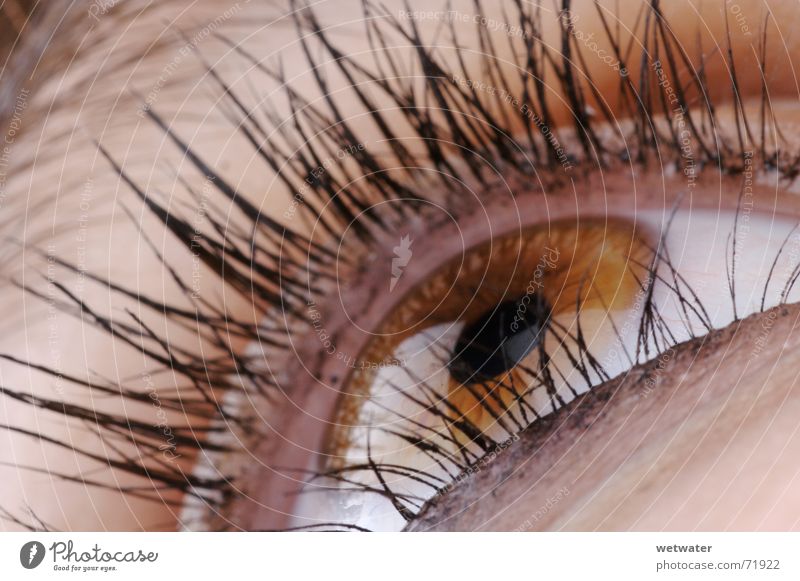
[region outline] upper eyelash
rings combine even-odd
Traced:
[[[565,181],[562,162],[552,143],[518,111],[494,111],[481,93],[463,89],[424,41],[412,18],[406,26],[392,15],[383,14],[373,2],[364,1],[365,24],[372,53],[383,55],[371,67],[353,60],[330,39],[311,9],[295,10],[294,17],[310,68],[322,96],[321,104],[310,103],[292,89],[279,67],[270,69],[246,49],[225,39],[232,51],[284,86],[284,95],[293,114],[290,123],[284,123],[269,110],[251,110],[213,67],[207,69],[223,95],[223,113],[250,143],[266,166],[294,196],[304,193],[298,210],[306,219],[317,220],[334,242],[341,224],[353,223],[360,241],[351,256],[378,242],[373,230],[395,226],[407,216],[389,211],[356,215],[373,201],[403,198],[426,200],[415,185],[431,179],[411,166],[426,166],[440,170],[436,175],[459,175],[461,167],[480,183],[491,179],[473,153],[478,152],[493,166],[528,177],[534,164],[552,187]],[[288,327],[239,321],[204,298],[190,298],[197,312],[151,299],[87,272],[90,279],[175,323],[200,328],[203,338],[222,352],[218,360],[208,360],[163,342],[145,323],[132,315],[129,323],[99,314],[61,284],[62,308],[88,315],[91,322],[139,351],[159,369],[169,369],[196,388],[197,400],[162,398],[166,405],[180,406],[191,418],[221,418],[223,422],[207,431],[224,431],[225,422],[256,433],[260,429],[246,417],[237,417],[218,403],[220,394],[241,388],[243,378],[258,397],[267,397],[278,382],[272,370],[264,374],[263,360],[235,352],[227,340],[233,335],[264,345],[276,353],[286,350],[286,335],[302,332],[309,325],[302,311],[310,278],[331,281],[333,260],[341,260],[326,245],[263,215],[185,142],[157,112],[147,108],[147,115],[187,157],[192,166],[251,223],[252,232],[231,232],[227,223],[207,213],[213,232],[197,237],[188,220],[150,197],[103,146],[97,145],[112,167],[159,220],[233,289],[252,300],[261,312],[280,307],[289,317]],[[749,118],[736,92],[738,85],[731,55],[720,55],[731,66],[735,105],[742,129],[734,139],[719,135],[714,100],[707,94],[703,68],[695,69],[661,13],[659,0],[644,5],[635,31],[643,32],[644,49],[637,76],[622,77],[618,92],[631,126],[619,131],[597,90],[566,18],[562,20],[560,53],[542,42],[542,9],[513,0],[508,21],[518,21],[523,31],[520,79],[526,88],[518,98],[564,142],[573,146],[576,174],[621,163],[650,164],[654,158],[670,157],[677,164],[685,163],[675,131],[652,120],[670,112],[664,87],[653,83],[653,60],[664,62],[682,110],[701,110],[700,119],[687,114],[694,141],[694,163],[730,173],[742,172],[746,138],[753,142],[758,168],[777,169],[787,180],[796,177],[800,157],[782,147],[770,149],[764,134],[772,119],[766,81],[762,85],[761,113],[756,121]],[[112,468],[142,475],[218,506],[227,503],[233,493],[229,478],[203,479],[147,456],[160,436],[157,429],[124,416],[100,416],[92,409],[38,399],[30,403],[94,423],[100,437],[132,444],[139,454],[119,454]],[[311,42],[325,49],[339,71],[352,81],[349,88],[390,146],[381,157],[357,148],[352,158],[357,165],[326,173],[302,190],[310,172],[340,148],[360,144],[359,133],[340,113],[312,56]],[[396,106],[406,123],[421,137],[427,151],[421,156],[408,151],[370,97],[358,87],[361,80],[371,84]],[[459,59],[459,76],[478,79],[486,73],[508,92],[516,93],[494,55],[495,48],[490,34],[478,25],[477,32],[484,56],[472,71]],[[389,34],[415,48],[416,65],[426,74],[422,92],[402,83]],[[560,129],[542,96],[554,85],[562,91],[574,118],[568,126]],[[619,62],[630,71],[630,46],[623,47],[602,6],[594,5]],[[197,429],[174,427],[180,450],[210,450],[215,445],[194,438]],[[441,178],[442,202],[458,214],[462,203],[452,181]],[[370,188],[353,185],[341,188],[354,171],[366,173]],[[509,123],[514,114],[524,121],[522,150]],[[758,61],[766,62],[768,14],[762,30]],[[456,55],[464,50],[452,21],[448,29]],[[604,120],[617,133],[613,139],[601,138],[597,132]],[[66,381],[87,389],[103,389],[92,382],[64,376]],[[191,288],[172,268],[168,272],[189,298]],[[112,386],[125,397],[138,398],[136,387]],[[666,333],[653,313],[648,333]],[[600,109],[599,122],[589,116],[590,105]],[[569,15],[570,1],[562,0],[562,15]],[[59,267],[77,272],[75,266],[59,260]],[[71,448],[74,453],[91,457],[91,451]],[[44,298],[34,285],[24,289]],[[35,366],[6,355],[7,361]],[[59,371],[37,367],[55,377]],[[480,0],[475,1],[476,12],[482,13]],[[691,288],[683,290],[692,304]],[[156,245],[147,241],[162,262]],[[286,267],[287,255],[296,262]]]

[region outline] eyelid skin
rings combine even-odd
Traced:
[[[665,221],[677,203],[683,209],[724,211],[735,212],[742,184],[741,178],[703,173],[692,197],[684,194],[685,181],[665,179],[662,173],[637,171],[635,182],[621,169],[599,175],[591,174],[575,182],[574,189],[543,194],[525,194],[522,185],[511,186],[517,195],[514,205],[499,196],[487,196],[487,212],[460,218],[457,229],[450,221],[414,239],[415,260],[410,261],[393,294],[384,291],[391,274],[391,246],[397,241],[387,240],[384,249],[376,251],[371,263],[364,266],[351,288],[341,288],[339,301],[328,301],[338,307],[337,311],[322,313],[325,328],[337,350],[356,360],[389,311],[403,299],[404,294],[429,277],[448,259],[459,255],[466,249],[497,236],[539,223],[592,218],[635,220],[637,215],[647,210],[663,211]],[[291,389],[281,394],[281,401],[267,413],[274,439],[265,442],[255,452],[260,468],[250,476],[257,486],[235,501],[230,520],[242,528],[261,530],[286,528],[296,494],[303,482],[302,474],[313,467],[326,447],[325,438],[334,417],[340,391],[345,388],[350,370],[346,358],[336,358],[321,349],[318,333],[309,332],[302,343],[296,344],[284,373],[292,378]],[[767,186],[755,185],[752,211],[767,216],[800,217],[800,201],[795,196]]]
[[[757,314],[676,348],[620,377],[597,387],[520,433],[520,439],[464,483],[430,502],[407,528],[414,531],[535,530],[792,530],[800,527],[800,500],[795,459],[800,452],[797,424],[800,402],[797,396],[800,362],[800,305],[794,304]],[[766,340],[782,347],[771,352],[762,349]]]

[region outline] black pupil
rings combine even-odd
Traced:
[[[470,325],[464,328],[457,342],[449,367],[450,375],[461,384],[480,382],[492,379],[511,369],[526,357],[540,342],[549,314],[549,308],[544,299],[537,293],[501,303]]]

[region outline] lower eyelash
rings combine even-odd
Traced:
[[[270,69],[244,47],[229,42],[234,53],[283,86],[292,121],[286,124],[275,111],[246,107],[243,97],[210,66],[211,80],[224,95],[223,112],[298,204],[295,212],[305,220],[318,221],[325,236],[321,242],[264,215],[187,144],[156,111],[147,109],[148,118],[168,136],[194,169],[252,225],[252,232],[231,232],[225,215],[208,212],[210,232],[198,234],[187,217],[153,199],[99,143],[101,153],[154,216],[233,290],[248,299],[259,312],[281,312],[278,320],[258,325],[234,317],[205,298],[192,296],[191,285],[162,258],[156,245],[143,236],[195,309],[155,301],[102,277],[84,273],[92,281],[179,326],[197,329],[198,341],[217,349],[214,359],[175,348],[131,312],[125,323],[99,313],[60,283],[54,284],[62,299],[60,305],[140,352],[155,367],[150,375],[169,370],[192,387],[193,397],[158,396],[163,407],[183,412],[191,424],[171,427],[176,453],[186,457],[233,452],[227,445],[212,443],[208,436],[236,428],[251,438],[269,437],[250,414],[221,404],[229,391],[267,400],[283,383],[271,362],[288,356],[293,338],[310,330],[303,309],[313,291],[324,292],[337,277],[335,261],[343,259],[346,273],[354,272],[359,263],[330,250],[339,240],[343,225],[350,224],[357,236],[345,256],[357,256],[379,242],[379,230],[392,230],[414,212],[426,217],[424,203],[435,200],[458,217],[466,212],[460,183],[445,176],[466,177],[484,185],[510,174],[529,183],[536,174],[544,191],[568,182],[571,175],[632,163],[645,166],[657,158],[671,159],[680,170],[687,167],[681,144],[670,124],[653,123],[653,117],[672,114],[667,100],[675,96],[678,106],[687,112],[701,95],[706,99],[699,119],[687,114],[693,137],[693,168],[708,165],[733,175],[744,171],[745,140],[720,138],[714,105],[706,94],[703,72],[687,66],[688,82],[674,84],[677,95],[668,95],[652,64],[660,57],[665,75],[674,80],[689,57],[675,39],[655,0],[646,9],[640,25],[647,31],[638,81],[628,75],[620,85],[620,100],[628,105],[629,129],[601,138],[601,126],[586,113],[594,104],[614,128],[614,117],[601,98],[590,104],[584,84],[595,87],[585,62],[568,58],[574,46],[567,17],[562,28],[564,54],[558,54],[541,40],[542,10],[514,1],[511,19],[520,22],[527,54],[520,59],[522,91],[518,91],[494,56],[493,41],[485,29],[477,27],[478,39],[485,47],[480,74],[471,73],[462,60],[452,71],[427,46],[412,19],[407,27],[394,16],[377,19],[382,10],[369,1],[364,5],[368,38],[374,53],[382,55],[371,69],[348,56],[334,44],[310,8],[294,13],[298,30],[313,33],[313,40],[299,34],[323,102],[317,106],[292,88],[279,67]],[[217,511],[231,501],[240,483],[224,474],[204,478],[159,459],[163,430],[125,415],[98,414],[96,410],[3,389],[3,394],[89,425],[117,454],[109,459],[10,425],[5,428],[40,440],[186,494]],[[708,318],[695,293],[670,265],[670,258],[657,249],[658,262],[649,267],[647,300],[635,363],[651,357],[651,343],[664,350],[676,343],[652,301],[652,286],[670,286],[682,305],[704,323]],[[313,41],[334,60],[333,66],[351,81],[351,96],[360,102],[390,148],[379,157],[364,147],[358,131],[341,113],[313,59]],[[787,179],[796,175],[800,159],[754,138],[765,133],[735,101],[758,155],[756,170],[778,167]],[[2,358],[55,376],[77,387],[141,402],[150,398],[140,385],[107,385],[64,376],[51,369],[7,355]],[[416,435],[406,435],[421,452],[452,463],[448,473],[464,470],[499,443],[477,439],[455,459]],[[456,79],[482,78],[484,71],[506,92],[525,104],[526,110],[494,111],[485,96],[465,88]],[[423,141],[424,153],[413,153],[371,97],[358,84],[367,80],[383,98],[396,106],[408,130]],[[400,41],[416,46],[416,65],[427,75],[423,92],[401,80],[391,46]],[[552,85],[562,91],[574,116],[574,127],[553,131],[554,139],[544,136],[541,129],[558,126],[543,97]],[[387,495],[403,517],[413,518],[420,504],[386,487],[377,493]],[[588,373],[607,377],[580,340],[574,361]],[[607,23],[607,15],[596,6],[619,62],[627,68],[627,56]],[[269,356],[243,354],[231,345],[235,338],[263,346]],[[309,180],[325,159],[338,159],[341,150],[348,151],[346,162]],[[383,204],[381,212],[363,212],[374,203],[408,199],[408,205]],[[764,83],[762,125],[772,118]],[[465,49],[452,22],[449,31],[458,54]],[[761,63],[767,58],[767,24],[759,50]],[[160,492],[124,491],[164,502]],[[36,285],[20,285],[32,295],[49,300]],[[64,272],[78,272],[76,265],[55,261]],[[434,177],[414,167],[435,168]],[[55,478],[74,479],[70,474],[50,474]],[[524,427],[525,417],[510,422]],[[86,478],[84,484],[105,486]],[[582,153],[564,158],[567,150]],[[419,194],[440,190],[440,196]],[[429,100],[439,108],[431,114]],[[525,135],[523,145],[513,135]]]

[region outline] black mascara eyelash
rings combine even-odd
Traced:
[[[428,196],[419,192],[442,191],[436,200],[459,216],[469,210],[454,177],[465,173],[482,185],[498,179],[485,169],[540,179],[544,189],[555,188],[590,172],[615,167],[666,165],[666,160],[683,169],[688,162],[672,124],[653,121],[682,109],[692,132],[693,165],[735,175],[744,171],[743,157],[756,150],[756,169],[776,169],[787,182],[797,177],[800,157],[787,149],[780,133],[777,147],[770,148],[765,130],[775,130],[766,81],[762,83],[760,118],[750,120],[739,97],[732,50],[722,55],[731,73],[737,132],[732,139],[721,134],[714,101],[706,90],[704,54],[698,69],[672,32],[657,0],[644,3],[633,34],[642,34],[642,57],[634,63],[632,41],[625,47],[604,6],[594,6],[618,63],[630,73],[620,77],[618,94],[628,126],[621,128],[595,83],[574,36],[569,0],[561,1],[561,45],[554,50],[543,41],[543,8],[514,0],[503,6],[508,19],[524,31],[518,43],[508,38],[518,69],[516,77],[495,58],[498,40],[479,24],[475,29],[482,57],[470,68],[462,56],[467,51],[452,20],[446,28],[457,63],[450,67],[429,47],[413,19],[403,22],[369,0],[363,2],[364,28],[373,58],[371,64],[348,57],[309,9],[292,2],[298,40],[322,100],[313,103],[292,88],[281,64],[266,65],[252,52],[221,35],[216,36],[256,71],[279,83],[290,114],[287,120],[268,107],[252,107],[210,64],[205,67],[222,97],[221,112],[252,148],[266,171],[287,189],[302,220],[319,223],[325,239],[312,239],[282,222],[266,216],[197,153],[158,112],[148,107],[143,110],[212,189],[234,207],[250,228],[232,232],[226,216],[208,212],[209,232],[197,233],[184,210],[168,208],[133,179],[111,151],[97,144],[110,166],[159,222],[232,290],[251,301],[260,313],[279,309],[283,316],[261,324],[238,320],[208,298],[193,296],[191,286],[143,232],[142,237],[194,309],[149,298],[95,274],[82,273],[92,282],[183,328],[197,330],[198,341],[216,350],[213,358],[171,345],[130,310],[125,321],[101,314],[62,284],[53,283],[62,297],[58,307],[80,317],[142,354],[152,365],[151,376],[165,371],[179,377],[194,395],[163,395],[162,403],[192,419],[213,421],[208,427],[174,426],[176,453],[187,455],[230,450],[207,439],[232,427],[267,438],[253,417],[232,412],[221,403],[225,392],[245,390],[252,398],[267,398],[280,386],[269,360],[237,352],[230,339],[246,339],[279,354],[288,352],[288,338],[310,329],[303,309],[310,296],[327,288],[335,281],[334,263],[360,254],[376,243],[378,230],[392,230],[409,217],[409,210],[424,214]],[[107,442],[114,457],[103,457],[15,426],[3,427],[155,483],[122,492],[164,503],[159,487],[182,491],[219,510],[232,500],[238,484],[227,475],[207,479],[160,460],[157,446],[163,434],[146,422],[60,401],[32,397],[4,387],[2,394],[77,421]],[[499,444],[466,419],[453,418],[454,411],[424,389],[413,403],[442,417],[439,433],[395,433],[452,474],[459,474]],[[658,283],[672,289],[686,313],[706,324],[708,317],[694,292],[672,266],[666,250],[660,247],[641,286],[647,295],[634,362],[648,358],[650,341],[666,349],[676,341],[654,306],[652,290]],[[359,130],[345,118],[314,55],[321,48],[348,83],[348,90],[388,146],[380,155],[360,146]],[[368,492],[387,496],[404,518],[411,519],[422,503],[390,488],[380,474],[410,470],[369,461],[365,465],[317,475],[353,485],[347,474],[358,469],[375,472],[382,487]],[[137,401],[148,396],[137,387],[99,378],[85,380],[7,355],[2,359],[58,377],[77,388]],[[496,107],[455,80],[485,78],[517,98],[524,108]],[[572,359],[581,375],[607,377],[584,343],[578,322]],[[560,129],[546,97],[554,86],[563,93],[572,119]],[[413,63],[426,77],[422,88],[405,79],[397,47],[413,50]],[[539,417],[533,409],[521,404],[517,416],[505,417],[510,434]],[[348,162],[308,180],[315,168],[345,147],[351,152]],[[422,141],[424,153],[410,152],[394,128],[401,121]],[[565,376],[563,370],[546,365],[530,373],[553,392],[553,375]],[[358,241],[345,254],[331,249],[349,223]],[[557,144],[543,135],[541,127],[548,127],[569,150],[569,172]],[[468,438],[468,444],[454,454],[438,443],[457,441],[456,432]],[[767,61],[767,14],[758,46],[760,63]],[[656,81],[655,61],[669,78],[674,96]],[[439,490],[447,485],[427,474],[411,474]],[[381,211],[369,210],[376,202],[402,199],[418,203],[380,205]],[[57,259],[56,264],[64,273],[80,271],[75,265]],[[49,300],[34,283],[22,287],[34,296]],[[105,487],[110,485],[81,478],[83,484]],[[387,119],[385,103],[392,104],[394,119]],[[74,475],[51,473],[52,478],[75,479]],[[187,177],[182,184],[199,200]],[[481,0],[475,0],[475,13],[483,13]]]

